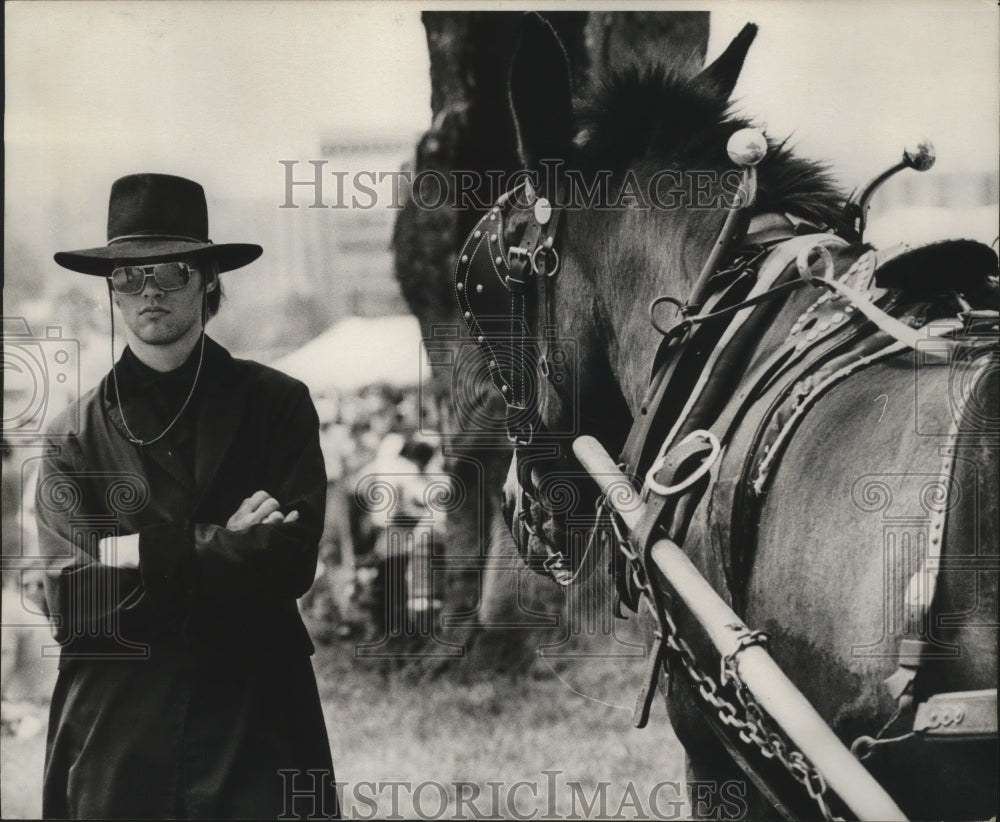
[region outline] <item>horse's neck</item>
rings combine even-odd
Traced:
[[[660,266],[655,276],[633,278],[629,288],[612,289],[609,299],[610,321],[613,331],[612,343],[609,347],[609,363],[634,416],[648,387],[651,367],[662,336],[653,326],[649,312],[652,299],[661,296],[670,296],[683,302],[691,292],[707,253],[692,255],[689,248],[708,249],[714,241],[715,225],[707,225],[704,217],[684,219],[679,226],[672,226],[671,231],[679,238],[676,244],[663,243],[663,237],[654,238],[662,253],[649,258],[659,258]],[[669,320],[674,309],[668,303],[657,308],[659,320]]]
[[[655,294],[648,295],[637,296],[634,306],[630,310],[631,321],[620,323],[616,334],[617,344],[609,353],[611,369],[616,376],[623,394],[634,417],[649,384],[650,371],[661,337],[651,324],[648,313],[648,305]]]

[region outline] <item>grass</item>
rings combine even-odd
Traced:
[[[338,781],[344,782],[344,810],[362,818],[371,812],[369,803],[355,798],[358,792],[378,803],[377,818],[476,818],[475,809],[489,817],[580,818],[589,800],[604,790],[607,803],[596,802],[588,815],[594,818],[615,816],[624,801],[621,818],[653,817],[666,813],[678,795],[671,786],[659,791],[659,814],[649,808],[649,796],[659,782],[683,780],[683,753],[670,728],[660,699],[646,730],[632,728],[631,708],[643,674],[643,659],[589,657],[548,663],[537,659],[526,676],[474,676],[467,682],[403,676],[363,677],[341,658],[317,659],[327,669],[320,678]],[[395,804],[390,785],[362,786],[365,781],[408,783],[399,789]],[[459,794],[476,799],[462,806]],[[448,805],[439,813],[445,794]]]
[[[464,674],[462,682],[446,675],[430,676],[401,671],[391,673],[370,664],[355,662],[350,644],[319,647],[314,658],[338,779],[341,783],[345,814],[360,818],[527,818],[605,817],[636,818],[670,815],[680,819],[683,811],[669,804],[679,796],[672,784],[658,790],[658,808],[650,808],[649,796],[659,782],[679,783],[683,778],[682,754],[659,698],[648,728],[636,731],[631,725],[631,708],[643,674],[643,659],[589,657],[554,661],[536,660],[522,676]],[[3,819],[39,817],[44,731],[27,740],[6,736],[0,742]]]

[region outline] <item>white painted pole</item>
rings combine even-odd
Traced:
[[[750,644],[736,655],[738,673],[755,698],[837,794],[861,820],[902,820],[906,818],[891,797],[844,745],[762,646]],[[739,650],[739,638],[748,628],[714,590],[678,546],[664,538],[654,545],[651,558],[692,614],[708,633],[720,655],[727,656]],[[597,440],[581,436],[573,443],[576,456],[598,484],[631,532],[640,522],[643,507],[630,483]]]

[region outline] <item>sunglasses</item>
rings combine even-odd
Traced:
[[[190,281],[193,268],[184,262],[165,262],[148,265],[126,266],[115,268],[108,278],[114,291],[121,294],[137,294],[143,291],[147,279],[151,276],[162,291],[178,290],[186,286]]]

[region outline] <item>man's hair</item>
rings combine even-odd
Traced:
[[[220,276],[218,270],[218,265],[214,260],[197,263],[200,270],[206,286],[211,280],[214,277],[217,282],[217,287],[206,294],[207,314],[209,319],[215,316],[219,310],[222,298],[224,294]]]
[[[207,288],[213,277],[217,282],[217,287],[206,294],[207,321],[218,313],[221,301],[224,294],[217,262],[210,259],[193,257],[183,260],[199,270],[203,280],[203,286]]]

